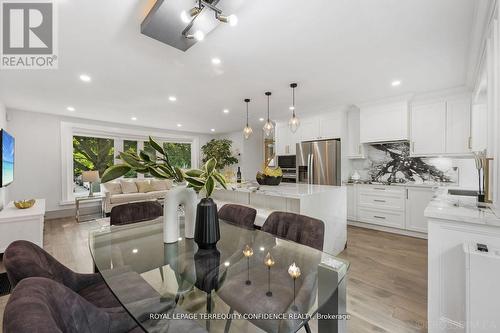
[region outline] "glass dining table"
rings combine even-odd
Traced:
[[[304,245],[281,239],[260,230],[247,230],[220,220],[220,230],[221,238],[214,249],[199,249],[194,240],[180,237],[176,243],[163,243],[163,218],[122,226],[103,226],[90,232],[89,244],[95,267],[118,300],[145,332],[292,332],[312,329],[322,333],[346,332],[346,279],[349,263],[336,257]]]

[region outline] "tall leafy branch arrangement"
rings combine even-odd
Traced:
[[[154,178],[165,179],[172,179],[177,182],[182,182],[186,180],[188,184],[187,188],[193,188],[198,194],[201,190],[205,190],[207,198],[210,197],[217,183],[226,189],[226,183],[225,179],[220,173],[216,171],[217,161],[215,158],[208,159],[202,169],[192,169],[184,172],[178,167],[171,165],[166,150],[149,136],[149,144],[155,151],[140,150],[139,155],[134,151],[119,152],[119,158],[124,163],[111,166],[105,170],[101,178],[101,182],[104,183],[121,177],[131,171],[143,174],[150,173]]]
[[[238,159],[232,155],[231,148],[232,144],[232,140],[226,139],[212,139],[204,145],[201,148],[203,155],[203,162],[205,163],[212,158],[216,159],[217,163],[215,167],[216,170],[221,170],[225,167],[238,163]]]

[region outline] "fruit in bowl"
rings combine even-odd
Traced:
[[[279,185],[282,179],[282,175],[283,175],[282,171],[280,167],[275,168],[271,168],[268,166],[266,166],[263,172],[258,172],[256,176],[256,178],[257,182],[261,185],[275,185],[273,186]]]
[[[21,209],[27,209],[32,207],[35,203],[35,199],[31,199],[27,200],[24,200],[14,201],[14,204],[16,208]]]

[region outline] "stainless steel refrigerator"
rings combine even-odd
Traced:
[[[323,140],[316,141],[297,143],[296,150],[297,179],[297,183],[328,185],[341,185],[341,149],[340,140]]]

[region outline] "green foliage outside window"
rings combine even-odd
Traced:
[[[186,169],[191,168],[191,144],[185,143],[179,143],[165,142],[163,144],[163,148],[168,155],[169,159],[172,166],[176,166],[182,169]]]
[[[136,153],[137,153],[137,148],[138,144],[137,141],[125,140],[124,140],[123,144],[124,148],[124,152],[130,151]],[[134,170],[130,170],[130,171],[122,177],[126,178],[137,178],[137,172]]]

